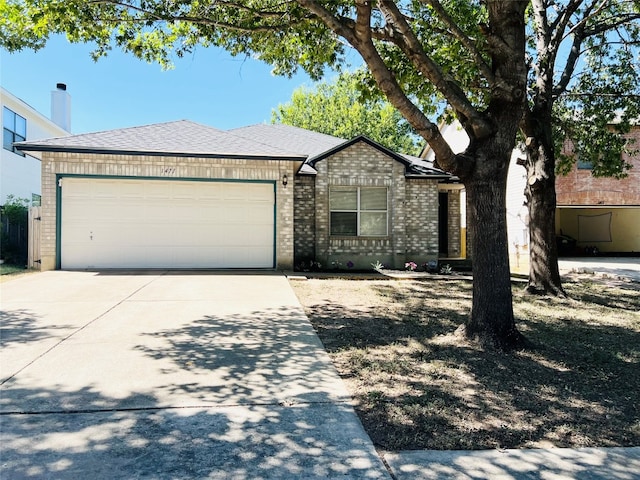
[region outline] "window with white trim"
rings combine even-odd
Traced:
[[[360,187],[332,186],[330,190],[330,234],[334,236],[388,236],[387,187]]]
[[[4,106],[3,111],[3,148],[13,152],[21,156],[25,156],[24,153],[16,149],[13,145],[14,142],[18,142],[26,140],[26,119]]]

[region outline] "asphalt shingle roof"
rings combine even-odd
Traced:
[[[248,138],[186,120],[170,122],[62,137],[38,141],[19,143],[23,150],[39,151],[44,150],[147,153],[166,154],[275,157],[297,157],[301,159],[305,157],[296,152],[254,141]]]
[[[270,158],[279,159],[306,160],[299,172],[305,174],[315,174],[314,164],[318,160],[358,141],[367,142],[405,164],[407,176],[422,176],[449,177],[447,173],[434,167],[432,163],[416,157],[394,153],[365,137],[358,137],[348,140],[296,127],[285,125],[258,124],[225,131],[186,120],[61,137],[36,141],[21,142],[16,144],[21,150],[38,152],[47,151],[160,155],[211,157]]]
[[[348,141],[345,139],[292,126],[280,124],[273,125],[269,124],[257,124],[253,125],[229,130],[232,134],[257,141],[269,146],[297,152],[311,158],[321,154],[328,150]]]

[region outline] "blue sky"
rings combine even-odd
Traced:
[[[249,58],[232,57],[223,50],[198,48],[189,58],[176,59],[174,70],[163,71],[159,65],[145,63],[119,51],[114,51],[96,63],[90,58],[91,45],[70,44],[63,37],[55,37],[40,52],[26,51],[10,54],[0,48],[0,83],[7,90],[47,116],[50,114],[50,93],[57,83],[65,83],[72,98],[72,133],[82,133],[183,119],[187,119],[222,129],[226,129],[270,121],[272,109],[289,100],[293,91],[303,84],[312,85],[312,81],[302,72],[290,79],[271,75],[271,66]]]

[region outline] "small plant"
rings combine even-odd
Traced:
[[[376,263],[371,263],[371,265],[374,271],[380,272],[385,268],[383,264],[379,261],[374,262]]]
[[[440,274],[446,275],[450,275],[453,273],[453,269],[452,268],[449,264],[446,264],[442,266],[440,270]]]
[[[342,263],[338,261],[332,261],[331,264],[333,269],[336,270],[341,270],[342,268]]]
[[[367,399],[373,404],[379,404],[384,402],[385,398],[385,396],[383,392],[378,390],[372,390],[374,391],[367,392]]]
[[[353,262],[349,260],[346,265],[348,269],[352,269],[354,267],[354,263]]]
[[[438,264],[437,260],[431,260],[427,262],[421,265],[425,272],[433,273],[436,273],[438,270]]]
[[[322,267],[320,263],[312,260],[307,261],[309,262],[302,261],[298,264],[295,266],[295,270],[300,271],[306,272],[313,271],[320,271]]]
[[[414,271],[417,269],[417,265],[415,262],[411,261],[405,263],[405,269],[409,271]]]

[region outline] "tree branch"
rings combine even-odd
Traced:
[[[469,51],[474,59],[476,65],[484,77],[485,77],[491,86],[495,83],[495,77],[490,66],[485,60],[473,41],[462,30],[458,25],[445,10],[439,0],[422,0],[432,7],[439,17],[447,26],[455,38],[463,44],[465,48]]]
[[[550,48],[551,31],[549,27],[546,5],[545,0],[532,0],[532,4],[536,41],[537,61],[533,63],[533,69],[535,73],[536,85],[535,89],[534,102],[537,108],[550,98],[547,98],[551,93],[553,86],[553,60],[555,56]]]
[[[350,27],[343,21],[334,16],[334,15],[315,0],[297,0],[297,3],[301,6],[306,8],[317,17],[332,31],[337,35],[342,37],[353,46],[356,41],[355,32],[355,24]]]
[[[560,95],[566,91],[566,89],[575,70],[576,65],[581,53],[581,46],[584,39],[583,29],[584,27],[584,23],[582,28],[575,32],[571,48],[560,79],[557,84],[553,89],[553,95],[556,97]]]
[[[559,30],[554,31],[554,37],[560,42],[569,36],[573,35],[573,42],[562,74],[558,83],[553,90],[553,95],[557,97],[565,92],[575,70],[576,65],[581,53],[582,43],[588,38],[614,29],[621,25],[634,21],[640,18],[640,13],[631,13],[624,15],[610,18],[616,20],[610,24],[604,19],[600,19],[592,28],[588,28],[588,22],[593,19],[604,10],[607,5],[607,0],[594,0],[584,11],[582,18],[565,33]],[[574,0],[570,6],[574,8],[578,0]],[[563,15],[568,14],[569,5]],[[558,42],[556,48],[556,53],[559,46]],[[565,29],[568,24],[567,22],[564,26]],[[571,13],[575,13],[575,9]]]
[[[589,29],[585,29],[585,37],[595,36],[600,33],[603,33],[610,30],[615,29],[620,26],[633,22],[640,19],[640,13],[635,14],[628,14],[623,16],[613,17],[617,19],[611,23],[607,23],[605,19],[600,23]]]
[[[298,4],[307,8],[319,18],[335,33],[346,39],[360,54],[368,66],[377,85],[394,107],[398,109],[417,132],[421,136],[426,140],[434,151],[438,162],[444,168],[454,174],[461,175],[473,166],[458,159],[442,136],[436,124],[432,123],[424,114],[407,96],[398,83],[395,77],[379,54],[374,44],[370,26],[371,20],[371,8],[367,0],[358,0],[356,4],[356,19],[353,24],[353,30],[347,28],[344,22],[337,18],[316,0],[298,0]]]
[[[440,91],[450,104],[461,116],[462,123],[468,123],[472,130],[473,135],[477,138],[483,138],[493,132],[493,127],[473,106],[459,86],[455,82],[444,75],[438,64],[433,61],[424,51],[420,42],[393,0],[379,0],[379,6],[385,15],[388,22],[392,22],[391,27],[398,31],[400,35],[393,37],[396,39],[395,43],[411,61],[415,68],[419,71]]]
[[[230,23],[203,16],[197,16],[171,13],[161,14],[154,11],[145,9],[120,0],[90,0],[88,3],[95,5],[105,4],[112,5],[136,12],[142,14],[134,20],[137,22],[144,22],[150,20],[161,22],[182,22],[200,25],[219,27],[233,31],[244,33],[268,33],[276,31],[280,31],[293,25],[297,25],[303,21],[312,19],[312,15],[300,17],[297,21],[293,21],[289,18],[282,18],[286,15],[286,11],[277,12],[275,11],[261,11],[233,2],[219,1],[219,3],[248,12],[255,16],[263,18],[272,18],[283,19],[283,23],[274,23],[271,25],[249,26],[243,26],[237,23]],[[101,18],[101,20],[116,22],[122,22],[122,19],[109,18]]]

